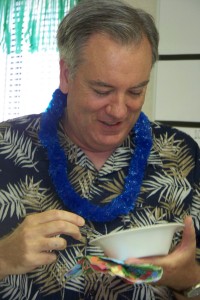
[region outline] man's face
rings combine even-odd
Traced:
[[[152,53],[150,44],[145,37],[139,45],[132,44],[124,47],[107,36],[102,34],[95,34],[89,40],[83,52],[83,61],[78,68],[74,77],[70,78],[66,64],[61,62],[60,88],[64,92],[68,92],[67,109],[66,114],[64,119],[65,127],[70,138],[74,143],[78,145],[84,150],[98,152],[107,152],[112,151],[122,143],[136,122],[138,118],[144,102],[145,94],[150,74],[152,63]]]

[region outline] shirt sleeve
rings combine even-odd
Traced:
[[[195,144],[196,146],[195,151],[195,155],[194,157],[195,161],[194,176],[193,193],[193,197],[191,209],[191,215],[193,219],[194,224],[196,233],[196,239],[197,247],[196,256],[198,261],[200,262],[200,150],[199,146]]]

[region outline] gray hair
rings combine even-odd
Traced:
[[[158,49],[159,35],[152,16],[143,10],[134,8],[120,0],[81,0],[79,4],[72,9],[62,20],[58,28],[57,37],[57,41],[60,57],[62,59],[67,63],[71,74],[75,74],[77,68],[82,61],[81,55],[84,47],[91,36],[96,33],[100,33],[109,35],[114,40],[124,45],[126,45],[134,42],[136,44],[141,41],[142,37],[146,36],[152,48],[152,66],[158,58]]]

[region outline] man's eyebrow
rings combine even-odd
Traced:
[[[131,89],[135,89],[140,88],[146,86],[149,82],[149,80],[145,80],[147,81],[142,82],[137,85],[130,88]]]
[[[104,87],[109,88],[115,88],[114,86],[105,82],[98,80],[90,80],[88,81],[89,85],[94,86]],[[149,82],[149,80],[145,80],[147,81],[144,81],[135,86],[130,87],[129,89],[135,89],[140,88],[146,86]]]
[[[113,88],[115,87],[111,85],[102,81],[98,80],[89,80],[88,83],[89,81],[89,85],[94,86],[105,87],[109,88]]]

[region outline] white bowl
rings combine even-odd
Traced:
[[[165,255],[169,253],[169,251],[174,233],[183,229],[184,224],[178,223],[167,223],[165,224],[160,224],[134,228],[102,236],[95,239],[90,242],[90,244],[101,247],[104,251],[105,255],[112,258],[118,259],[123,261],[127,259],[133,257],[137,258],[153,256],[161,255]]]

